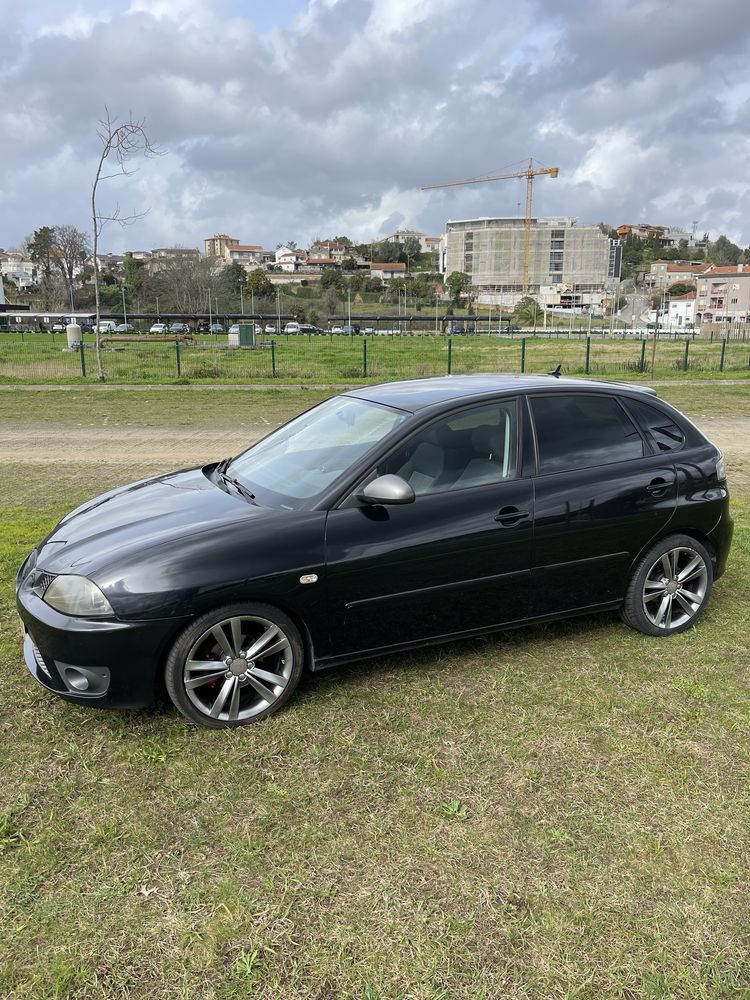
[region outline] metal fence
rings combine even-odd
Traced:
[[[199,335],[187,342],[171,343],[109,339],[102,353],[105,376],[109,383],[177,384],[186,382],[235,384],[280,382],[297,383],[342,383],[473,372],[546,372],[560,364],[565,374],[639,378],[644,375],[673,375],[687,372],[724,373],[750,371],[750,341],[725,338],[710,340],[669,336],[559,334],[553,335],[500,336],[494,335],[435,336],[427,335],[348,336],[335,334],[272,336],[253,347],[229,347],[226,335]],[[85,335],[81,345],[69,349],[64,333],[0,333],[0,383],[94,383],[99,379],[93,335]]]

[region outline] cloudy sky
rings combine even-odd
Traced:
[[[95,127],[106,103],[113,115],[146,118],[150,138],[165,150],[159,159],[141,161],[135,176],[109,181],[100,194],[102,207],[151,208],[148,215],[126,231],[111,225],[102,237],[105,250],[198,244],[217,231],[272,248],[280,241],[346,234],[363,242],[405,226],[438,235],[448,218],[518,214],[525,184],[515,180],[445,191],[421,192],[420,185],[494,172],[529,157],[560,168],[559,179],[540,178],[535,185],[535,215],[567,214],[588,222],[647,221],[727,234],[744,247],[750,243],[750,18],[745,0],[344,0],[0,0],[0,246],[15,247],[39,225],[65,223],[86,227],[90,184],[99,151]]]

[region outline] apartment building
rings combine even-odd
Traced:
[[[645,277],[645,283],[655,290],[659,290],[667,288],[671,285],[678,283],[695,281],[698,276],[710,270],[711,265],[705,262],[679,260],[675,261],[659,261],[652,262],[648,273]]]
[[[699,277],[697,281],[695,315],[697,324],[729,322],[744,323],[750,322],[750,264],[740,264],[734,266],[714,267],[707,273]]]
[[[396,244],[402,244],[406,239],[411,237],[419,240],[420,250],[422,253],[439,249],[440,237],[429,236],[422,232],[405,229],[399,230],[379,242],[386,242]]]
[[[529,245],[529,294],[546,306],[597,310],[612,295],[619,282],[621,262],[621,245],[602,232],[599,226],[581,226],[573,217],[532,218]],[[470,220],[448,221],[444,273],[465,272],[470,276],[472,293],[479,301],[513,308],[523,296],[525,248],[525,224],[523,218],[496,218],[485,217]]]
[[[227,248],[240,245],[239,239],[231,237],[226,234],[216,234],[212,237],[204,240],[204,255],[207,257],[223,257],[227,256]]]

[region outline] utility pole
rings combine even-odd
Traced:
[[[124,324],[128,325],[127,324],[126,299],[125,301],[125,287],[124,280],[121,284],[121,290],[122,296]],[[72,292],[71,294],[71,306],[72,304]]]

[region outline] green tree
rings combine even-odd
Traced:
[[[350,247],[353,245],[351,239],[346,236],[337,236],[333,238],[332,242],[338,243]]]
[[[408,236],[403,241],[401,245],[403,256],[410,261],[414,261],[420,257],[421,253],[421,245],[419,239],[413,236]]]
[[[343,287],[343,280],[342,275],[339,269],[327,268],[322,273],[319,286],[323,289],[333,289],[337,291],[341,291]]]
[[[537,318],[541,311],[539,305],[533,297],[526,296],[517,303],[513,313],[513,321],[521,326],[531,326],[535,325]]]
[[[688,293],[696,291],[696,284],[691,282],[678,282],[669,286],[666,291],[667,296],[671,298],[688,294]]]
[[[42,298],[42,308],[48,309],[55,295],[53,285],[53,268],[55,261],[55,250],[54,227],[42,226],[24,241],[24,251],[37,266],[38,276],[38,284]]]
[[[143,263],[134,258],[132,252],[126,252],[123,267],[125,288],[132,295],[140,293],[144,283],[144,272]]]
[[[264,271],[260,269],[254,269],[248,274],[246,282],[246,290],[258,297],[269,297],[273,295],[273,286]]]
[[[342,270],[349,271],[356,271],[358,266],[356,261],[351,257],[347,257],[341,262],[341,266]]]
[[[391,243],[387,241],[383,241],[374,245],[373,250],[373,261],[380,263],[390,263],[405,262],[405,255],[403,255],[400,245],[396,243]]]
[[[716,241],[709,244],[708,251],[708,259],[718,266],[722,266],[735,265],[739,263],[742,252],[741,248],[733,243],[725,235],[720,235]]]
[[[468,292],[471,286],[471,280],[468,274],[454,271],[446,278],[446,285],[454,303],[458,304],[462,295]]]

